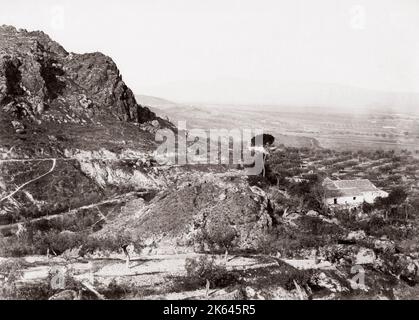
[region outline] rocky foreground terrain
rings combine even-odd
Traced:
[[[73,298],[96,299],[379,299],[417,298],[418,262],[414,224],[405,227],[415,234],[404,242],[371,234],[367,226],[373,217],[363,215],[348,217],[329,214],[303,203],[287,192],[245,176],[236,168],[204,165],[186,166],[160,166],[154,159],[155,144],[154,133],[161,128],[177,129],[168,121],[158,117],[146,107],[139,105],[111,59],[100,53],[82,54],[69,53],[42,32],[33,32],[2,26],[0,32],[0,197],[0,297],[22,299]]]

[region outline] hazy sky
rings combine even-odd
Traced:
[[[242,101],[254,102],[275,91],[284,83],[315,85],[324,83],[346,85],[369,89],[389,91],[419,91],[419,0],[286,0],[149,0],[102,1],[81,0],[57,1],[1,0],[0,22],[31,30],[42,29],[69,51],[78,52],[101,51],[111,56],[118,65],[126,82],[136,93],[153,95],[187,101],[219,101],[240,95]]]

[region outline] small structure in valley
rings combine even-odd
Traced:
[[[383,198],[388,197],[388,193],[378,188],[367,179],[347,180],[331,180],[330,178],[326,178],[323,182],[323,186],[325,191],[325,203],[330,206],[337,205],[348,206],[356,206],[366,202],[372,204],[376,198],[381,197]]]

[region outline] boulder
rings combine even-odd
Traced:
[[[373,242],[374,249],[379,251],[381,252],[394,253],[396,248],[396,246],[394,242],[390,240],[378,239],[374,239]]]
[[[374,264],[376,259],[376,256],[373,250],[364,248],[360,248],[360,249],[355,258],[355,264],[358,265],[370,264]]]
[[[245,288],[245,294],[247,298],[247,299],[256,300],[265,300],[265,297],[259,292],[253,288],[249,286]]]
[[[315,217],[319,216],[319,213],[313,210],[309,210],[311,211],[308,211],[306,215],[311,217]]]
[[[419,282],[418,267],[418,260],[415,260],[408,256],[399,254],[400,255],[396,255],[397,259],[397,260],[393,266],[393,270],[394,270],[399,273],[400,278],[410,284],[416,284]]]
[[[218,199],[221,201],[225,200],[227,196],[226,195],[224,192],[222,193],[218,196]]]
[[[317,273],[311,277],[309,281],[309,285],[314,287],[326,289],[330,291],[330,292],[337,293],[345,292],[349,291],[349,289],[341,284],[336,280],[327,275],[323,272],[319,272],[321,273]]]
[[[11,122],[14,129],[16,133],[20,134],[25,133],[25,127],[21,122],[17,121],[16,122],[15,120]]]
[[[359,231],[353,231],[348,234],[345,239],[345,240],[350,241],[357,241],[364,240],[366,238],[366,234],[365,231],[361,230],[357,230]]]
[[[266,198],[266,194],[264,190],[263,190],[259,187],[255,186],[251,186],[250,188],[253,193],[261,197]]]
[[[308,299],[307,293],[302,288],[298,293],[296,289],[289,291],[282,287],[278,286],[270,286],[266,287],[262,290],[253,288],[254,287],[247,286],[244,290],[244,294],[246,299],[255,300],[297,300],[304,299],[304,300]]]
[[[337,245],[331,245],[320,248],[319,256],[323,257],[328,261],[334,264],[343,265],[354,265],[355,259],[355,254],[359,251],[358,246],[350,245],[343,245],[339,244]]]

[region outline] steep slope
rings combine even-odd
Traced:
[[[190,172],[186,175],[175,174],[179,180],[171,184],[148,203],[132,202],[122,209],[100,232],[98,236],[128,232],[143,239],[149,250],[155,253],[171,253],[196,250],[200,251],[209,247],[216,250],[225,247],[245,250],[257,248],[260,237],[272,227],[272,209],[271,204],[264,193],[259,189],[250,187],[245,176],[235,175],[233,170],[228,173],[222,172]]]
[[[157,145],[154,139],[154,132],[160,128],[175,128],[172,124],[156,116],[153,112],[137,103],[132,92],[123,81],[120,72],[112,59],[98,52],[83,54],[68,53],[65,49],[42,32],[30,32],[9,26],[0,26],[0,224],[16,222],[52,213],[58,213],[99,201],[114,194],[155,187],[156,183],[149,175],[147,168],[141,168]]]
[[[68,52],[42,32],[29,32],[2,25],[0,29],[0,100],[4,111],[11,113],[18,119],[29,118],[40,120],[54,120],[63,122],[84,123],[98,120],[102,117],[142,123],[156,119],[155,115],[148,109],[138,105],[132,92],[123,81],[118,69],[112,59],[100,53],[74,54]]]
[[[0,148],[14,148],[15,154],[20,148],[27,149],[42,149],[46,152],[52,146],[52,153],[67,147],[79,148],[84,145],[88,148],[100,148],[102,143],[106,148],[112,143],[114,147],[123,143],[144,149],[142,142],[155,140],[149,133],[160,127],[173,127],[169,122],[158,117],[151,111],[137,103],[132,92],[123,81],[120,72],[112,59],[98,52],[83,54],[69,53],[57,43],[53,41],[43,32],[29,32],[25,30],[19,30],[9,26],[0,26]]]

